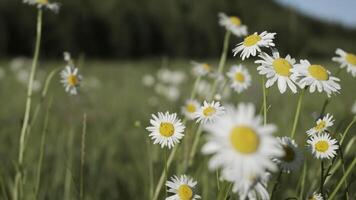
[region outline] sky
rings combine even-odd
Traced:
[[[356,28],[356,0],[275,0],[281,4],[290,6],[302,13],[321,20],[334,22],[339,23],[345,26]]]

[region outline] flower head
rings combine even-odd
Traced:
[[[198,183],[191,178],[185,175],[181,175],[180,177],[176,176],[171,177],[171,180],[166,182],[166,186],[169,188],[167,192],[173,193],[173,195],[166,198],[166,200],[192,200],[201,199],[201,197],[195,193],[195,188],[197,184]]]
[[[240,56],[243,60],[250,57],[250,55],[255,56],[256,56],[257,52],[261,52],[261,48],[263,47],[267,47],[267,48],[275,46],[273,42],[276,33],[269,33],[265,31],[260,34],[256,33],[255,33],[246,37],[245,37],[244,41],[238,44],[237,45],[233,50],[234,56],[240,52],[241,52]]]
[[[60,6],[60,4],[58,3],[52,3],[48,0],[23,0],[23,4],[24,3],[31,5],[36,5],[40,10],[43,6],[44,7],[56,13],[58,13]]]
[[[195,118],[195,115],[198,110],[200,106],[199,102],[196,100],[194,100],[190,99],[186,101],[184,106],[182,108],[182,112],[185,116],[187,119],[191,120]]]
[[[162,148],[166,147],[171,148],[176,144],[180,142],[178,141],[183,138],[184,134],[183,134],[185,127],[182,123],[180,119],[177,118],[177,114],[175,113],[171,114],[168,112],[164,113],[160,112],[159,111],[157,115],[152,114],[152,118],[150,121],[151,126],[150,126],[145,129],[150,132],[149,136],[153,141],[154,139],[154,144],[160,144]]]
[[[199,62],[192,61],[193,68],[192,71],[193,75],[198,76],[204,76],[212,72],[213,69],[212,66],[206,63],[197,63]]]
[[[298,146],[294,140],[288,137],[279,137],[278,140],[283,149],[284,153],[285,154],[281,157],[273,159],[278,163],[280,167],[283,171],[288,173],[292,171],[298,170],[303,162],[303,153],[298,147]]]
[[[334,123],[333,116],[328,113],[322,118],[317,120],[316,122],[316,126],[310,129],[306,132],[309,135],[307,136],[312,136],[312,135],[324,133],[328,128],[334,125]]]
[[[346,67],[347,72],[351,74],[352,74],[353,77],[356,77],[356,54],[346,52],[343,50],[338,48],[335,52],[338,56],[337,57],[333,57],[332,60],[341,64],[340,67],[340,68],[344,68]]]
[[[79,73],[79,72],[78,68],[71,66],[68,65],[62,70],[60,74],[61,78],[61,82],[65,88],[65,91],[72,95],[76,95],[78,94],[78,90],[80,86],[82,80],[82,76]]]
[[[337,154],[336,150],[338,149],[338,145],[336,140],[335,139],[331,139],[330,135],[326,133],[318,135],[316,135],[312,136],[307,142],[311,149],[313,155],[318,159],[323,159],[327,158],[328,159],[332,158]]]
[[[247,30],[247,26],[243,25],[240,18],[236,16],[228,16],[224,13],[219,13],[219,24],[224,27],[225,27],[227,31],[229,31],[238,37],[244,36],[248,34]]]
[[[311,194],[310,198],[309,196],[307,200],[324,200],[324,199],[320,193],[314,192],[312,196]]]
[[[273,53],[272,57],[265,53],[261,53],[259,56],[262,60],[258,60],[254,62],[260,64],[260,65],[257,69],[261,75],[265,75],[268,80],[267,79],[266,86],[267,88],[271,87],[273,84],[277,82],[277,84],[279,91],[283,94],[287,89],[289,87],[293,93],[297,93],[297,88],[294,82],[294,80],[292,70],[295,66],[296,61],[289,55],[288,54],[285,58],[281,58],[278,52],[273,52]]]
[[[221,106],[219,102],[217,102],[213,101],[209,103],[207,101],[203,101],[203,106],[196,112],[195,117],[197,120],[197,122],[201,122],[203,124],[212,123],[224,114],[225,109]]]
[[[236,92],[240,93],[247,89],[251,84],[251,77],[247,69],[242,65],[233,65],[227,73],[227,75],[230,79],[231,84],[231,88],[233,88]]]

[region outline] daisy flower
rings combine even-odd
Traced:
[[[319,193],[314,192],[312,196],[311,196],[306,200],[324,200],[321,194]]]
[[[180,177],[176,176],[171,177],[171,180],[166,182],[166,186],[169,188],[167,192],[173,193],[173,195],[166,198],[166,200],[192,200],[201,199],[201,197],[195,193],[195,188],[197,184],[198,183],[191,178],[185,175],[181,175]]]
[[[295,73],[295,77],[296,79],[300,79],[298,83],[299,83],[300,87],[303,88],[307,86],[310,86],[309,90],[311,94],[312,93],[317,89],[321,94],[324,90],[327,94],[329,98],[332,93],[338,93],[341,88],[339,84],[340,79],[335,77],[331,76],[331,74],[324,66],[315,64],[309,64],[311,63],[307,60],[302,60],[299,62],[301,63],[296,65],[296,67],[292,69],[292,72]]]
[[[228,16],[224,13],[219,13],[219,24],[224,27],[225,27],[227,31],[229,31],[238,37],[244,36],[248,34],[247,30],[247,26],[243,25],[240,18],[235,16]]]
[[[250,188],[258,178],[263,176],[266,170],[273,171],[277,170],[277,165],[270,158],[283,156],[283,151],[276,138],[272,135],[276,128],[274,125],[270,124],[264,125],[261,116],[255,116],[255,107],[251,104],[246,104],[240,103],[236,108],[228,105],[226,114],[217,119],[215,123],[206,125],[204,128],[209,133],[208,137],[208,141],[202,148],[202,152],[205,154],[213,154],[209,162],[209,169],[214,170],[221,169],[221,177],[226,180],[233,182],[236,189],[241,188],[241,184],[247,184],[242,188]]]
[[[204,76],[210,73],[211,71],[212,73],[212,66],[206,63],[200,63],[193,61],[192,62],[193,67],[192,72],[194,76]]]
[[[277,85],[280,92],[282,94],[287,90],[287,86],[290,88],[293,93],[297,93],[297,88],[293,80],[293,74],[291,69],[295,68],[296,61],[289,55],[288,54],[285,58],[281,58],[279,53],[274,51],[272,57],[265,53],[262,53],[258,56],[263,59],[262,60],[258,60],[254,62],[261,65],[257,68],[257,69],[261,75],[265,75],[268,80],[267,80],[266,84],[266,88],[270,88],[273,84],[277,82]]]
[[[234,56],[240,52],[241,52],[240,56],[243,60],[250,57],[250,55],[255,56],[256,56],[257,52],[261,52],[261,47],[267,47],[267,48],[275,46],[273,42],[276,33],[269,33],[265,31],[260,34],[256,33],[255,33],[246,37],[243,42],[239,43],[233,50]]]
[[[251,84],[251,77],[248,71],[244,66],[240,64],[241,65],[233,65],[230,69],[228,73],[227,71],[227,76],[230,78],[231,82],[231,88],[233,88],[236,92],[240,93],[248,88]]]
[[[60,4],[58,3],[52,3],[48,0],[23,0],[23,3],[31,5],[36,5],[40,10],[43,6],[44,7],[54,12],[54,13],[58,13],[60,6]]]
[[[285,154],[281,157],[273,159],[279,164],[279,166],[284,172],[288,173],[292,171],[298,170],[303,162],[303,153],[298,147],[298,146],[294,140],[288,137],[277,137],[278,140],[283,149],[284,153]]]
[[[353,77],[356,77],[356,55],[351,53],[348,53],[343,50],[338,48],[335,52],[339,57],[333,57],[332,60],[341,64],[340,68],[344,68],[346,67],[347,72],[352,74]]]
[[[199,109],[200,105],[198,101],[196,100],[189,99],[191,100],[187,100],[181,110],[182,110],[183,115],[184,114],[187,119],[191,120],[195,118],[196,111]]]
[[[323,134],[319,135],[315,135],[310,138],[309,139],[307,142],[309,145],[311,149],[313,155],[318,159],[322,159],[326,158],[328,159],[333,158],[336,154],[336,150],[338,149],[338,145],[336,140],[331,138],[329,134]]]
[[[308,135],[309,136],[315,135],[316,134],[320,134],[324,132],[330,127],[334,125],[334,123],[333,116],[328,113],[327,115],[322,118],[317,120],[316,125],[316,126],[310,129],[306,132]]]
[[[195,116],[197,123],[200,122],[203,124],[212,123],[216,121],[217,119],[223,115],[225,110],[223,106],[221,106],[219,102],[211,101],[213,102],[209,103],[207,101],[203,101],[203,106],[196,112]]]
[[[82,77],[79,73],[78,68],[71,66],[67,65],[61,72],[60,75],[62,80],[61,81],[65,89],[65,91],[72,95],[77,95],[82,79]]]
[[[252,185],[250,184],[245,184],[249,182],[247,180],[247,182],[243,180],[237,181],[236,182],[233,186],[232,191],[234,192],[238,192],[240,199],[249,199],[253,200],[257,199],[264,200],[269,200],[270,196],[267,189],[267,181],[268,183],[270,177],[270,173],[265,172],[263,176],[257,179]]]
[[[185,127],[182,123],[180,119],[177,118],[177,114],[175,113],[171,114],[168,112],[164,113],[160,112],[159,111],[157,115],[152,114],[152,118],[150,121],[151,126],[150,126],[145,129],[150,132],[149,136],[153,141],[154,139],[154,144],[160,144],[161,148],[168,147],[169,149],[173,147],[175,144],[179,143],[179,140],[183,138],[184,134],[183,134]]]

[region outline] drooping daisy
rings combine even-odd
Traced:
[[[293,77],[292,70],[290,69],[294,68],[296,61],[289,55],[288,54],[285,58],[281,58],[279,53],[274,51],[272,57],[267,54],[262,52],[259,56],[263,60],[258,60],[254,62],[261,65],[257,68],[257,69],[261,75],[265,75],[268,80],[267,80],[266,84],[266,88],[267,88],[271,87],[276,81],[279,90],[282,94],[286,91],[287,87],[288,86],[294,94],[295,93],[297,92],[297,88],[293,80],[292,75]]]
[[[320,193],[314,192],[312,196],[308,197],[308,199],[306,200],[324,200],[321,194]]]
[[[186,101],[184,106],[182,108],[182,112],[185,116],[187,119],[191,120],[195,118],[195,115],[198,110],[200,106],[199,102],[196,100],[194,100],[190,99]]]
[[[274,42],[273,44],[273,40],[275,37],[276,33],[269,33],[265,31],[260,34],[256,33],[255,33],[246,37],[243,42],[239,43],[233,50],[234,56],[240,52],[241,52],[240,56],[243,60],[250,57],[250,55],[255,56],[256,56],[257,52],[261,52],[261,48],[263,47],[267,47],[267,48],[275,46]]]
[[[307,142],[309,145],[311,149],[313,155],[318,159],[323,159],[327,158],[328,159],[332,158],[337,154],[336,150],[338,149],[338,145],[336,140],[331,138],[329,134],[325,133],[326,134],[315,135],[310,138],[309,139]]]
[[[197,181],[195,181],[191,178],[185,175],[181,175],[180,177],[176,176],[171,177],[171,181],[166,181],[166,186],[169,187],[168,192],[173,193],[173,195],[166,198],[166,200],[192,200],[201,199],[201,197],[195,193],[195,188],[197,184]]]
[[[244,66],[240,64],[241,65],[233,65],[227,73],[227,75],[230,79],[231,83],[231,88],[233,88],[236,92],[240,93],[248,88],[251,84],[251,77],[248,71]]]
[[[240,18],[236,16],[228,16],[224,13],[219,13],[219,24],[224,27],[225,27],[227,31],[229,31],[238,37],[244,36],[248,34],[247,30],[247,26],[243,25]]]
[[[153,141],[154,139],[154,144],[160,144],[162,148],[166,147],[171,148],[176,144],[183,138],[184,134],[183,134],[185,127],[182,123],[180,119],[179,120],[176,113],[171,114],[168,112],[164,113],[160,112],[159,111],[157,115],[152,114],[152,118],[150,121],[151,126],[150,126],[145,129],[150,132],[149,136]]]
[[[334,123],[333,116],[328,113],[322,118],[317,120],[316,125],[316,126],[310,129],[306,132],[309,135],[307,136],[312,136],[312,135],[324,133],[328,128],[334,125]]]
[[[194,76],[204,76],[208,74],[213,70],[212,66],[206,63],[201,63],[193,61],[192,62],[193,67],[192,72]]]
[[[303,153],[298,147],[298,146],[294,140],[288,137],[279,137],[278,140],[283,149],[284,153],[283,157],[273,159],[279,164],[279,165],[281,169],[282,170],[287,173],[291,171],[293,171],[298,170],[303,162]]]
[[[341,67],[342,68],[346,67],[347,72],[352,74],[353,77],[356,77],[356,54],[348,53],[343,50],[338,48],[335,52],[339,57],[333,57],[332,60],[341,64],[340,68]]]
[[[300,64],[296,64],[296,67],[292,69],[292,72],[295,73],[295,78],[300,80],[298,82],[301,88],[303,88],[307,86],[310,86],[309,90],[311,94],[312,93],[317,89],[321,94],[324,90],[327,94],[329,98],[332,93],[338,93],[341,88],[339,84],[340,79],[333,76],[331,76],[331,74],[324,66],[316,64],[312,64],[307,60],[302,60],[301,59]]]
[[[71,66],[67,66],[61,71],[60,75],[62,79],[61,82],[65,88],[65,91],[72,95],[77,95],[82,79],[82,77],[79,73],[78,68]]]
[[[48,0],[23,0],[23,4],[24,3],[31,5],[37,5],[37,6],[39,9],[43,7],[44,7],[56,13],[58,13],[60,6],[60,4],[58,3],[53,3]]]
[[[213,102],[209,103],[207,101],[203,101],[203,106],[196,112],[195,117],[197,122],[201,122],[203,124],[211,123],[213,122],[223,115],[225,111],[224,107],[220,105],[220,102],[211,101]]]
[[[266,170],[273,171],[277,170],[277,164],[272,161],[270,157],[278,157],[283,156],[283,151],[276,138],[272,135],[276,128],[275,126],[271,124],[263,125],[262,118],[259,116],[255,116],[255,109],[253,105],[240,103],[237,108],[230,106],[226,107],[227,112],[214,123],[206,125],[204,128],[209,133],[208,142],[203,146],[202,151],[205,154],[213,154],[209,162],[209,168],[212,170],[221,169],[221,177],[226,180],[234,182],[236,189],[241,188],[241,184],[243,184],[245,188],[250,188],[258,178],[263,176]],[[249,187],[245,186],[246,183]]]

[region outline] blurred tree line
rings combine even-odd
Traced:
[[[339,25],[327,23],[323,23],[301,15],[288,8],[283,7],[271,0],[134,0],[58,0],[62,5],[59,15],[46,11],[44,17],[44,30],[42,48],[42,55],[53,58],[58,58],[66,50],[76,53],[84,53],[88,56],[100,58],[128,58],[166,55],[180,57],[214,57],[219,55],[221,48],[224,31],[218,24],[217,14],[220,12],[240,16],[251,32],[267,30],[277,32],[277,47],[283,52],[292,54],[296,56],[330,56],[338,46],[349,51],[356,52],[356,46],[351,44],[355,41],[356,30],[347,29]],[[21,0],[0,0],[0,57],[9,56],[24,55],[31,56],[34,42],[36,13],[35,8],[23,4]],[[242,39],[234,38],[232,42],[234,44]]]

